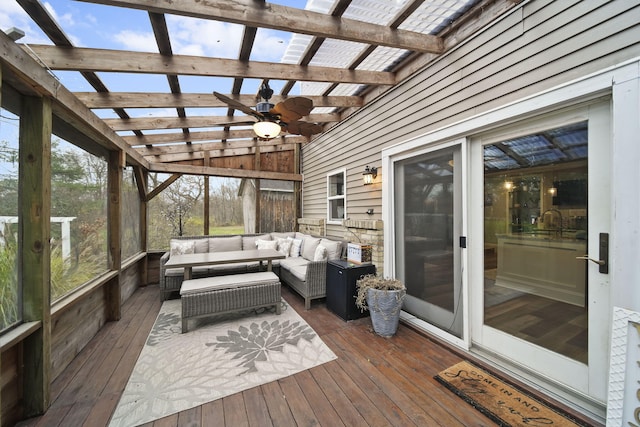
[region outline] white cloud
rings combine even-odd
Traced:
[[[242,37],[243,31],[243,26],[221,22],[171,15],[167,17],[167,23],[171,36],[173,53],[178,54],[208,56],[224,58],[237,58]]]
[[[127,30],[123,30],[113,36],[113,39],[121,44],[127,50],[146,52],[158,52],[158,50],[154,35],[152,33],[138,32]]]
[[[70,26],[75,26],[75,21],[71,13],[65,13],[60,16],[49,2],[46,2],[43,4],[45,8],[54,19],[60,26],[64,28]]]
[[[257,61],[280,62],[284,54],[288,44],[288,39],[284,39],[284,33],[271,30],[259,29],[256,36],[252,50],[251,59]]]

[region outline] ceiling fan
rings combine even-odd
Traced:
[[[285,131],[289,133],[301,135],[309,137],[315,134],[322,132],[322,126],[314,123],[309,122],[299,121],[300,118],[309,114],[313,108],[313,104],[310,99],[303,97],[292,97],[280,102],[275,105],[270,103],[269,100],[273,94],[273,90],[269,87],[268,83],[263,83],[259,92],[260,97],[265,101],[257,103],[255,110],[237,101],[217,92],[213,92],[216,97],[227,104],[231,107],[254,117],[259,121],[255,122],[246,122],[253,125],[254,130],[259,137],[263,139],[269,139],[277,137],[281,131]]]

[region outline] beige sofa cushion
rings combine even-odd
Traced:
[[[292,257],[280,260],[280,269],[286,269],[298,279],[302,281],[306,281],[306,277],[307,267],[310,261],[307,260],[302,257]]]
[[[280,238],[284,238],[291,237],[291,238],[295,237],[295,232],[271,232],[272,239],[276,240]]]
[[[259,240],[272,240],[272,238],[270,234],[262,234],[264,235],[248,236],[242,236],[242,249],[245,250],[255,250],[257,246],[256,245],[256,241]]]
[[[223,237],[217,237],[209,238],[209,252],[215,252],[238,251],[242,250],[242,236],[238,235],[239,236]]]
[[[301,253],[302,257],[310,261],[314,260],[315,253],[316,249],[320,243],[320,238],[307,237],[303,240],[302,251]]]
[[[209,252],[209,245],[208,238],[201,238],[195,240],[195,248],[194,253],[205,253]]]
[[[341,255],[342,247],[342,243],[338,241],[329,240],[329,239],[322,238],[319,244],[326,248],[327,252],[327,260],[335,260],[340,259]]]
[[[217,276],[213,277],[189,280],[182,283],[180,294],[183,295],[206,292],[224,289],[231,289],[245,286],[258,285],[272,283],[279,283],[279,278],[272,272],[258,272],[239,275]]]

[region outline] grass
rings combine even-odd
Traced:
[[[229,226],[210,227],[209,232],[210,235],[227,235],[244,234],[244,225],[233,225]]]

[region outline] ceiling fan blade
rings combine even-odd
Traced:
[[[281,120],[285,122],[292,122],[297,120],[304,116],[308,115],[313,110],[313,103],[311,99],[303,97],[292,97],[284,100],[275,105],[270,111],[270,114],[279,115]]]
[[[226,103],[231,107],[240,111],[244,112],[245,114],[253,116],[259,119],[263,119],[264,117],[260,112],[256,111],[245,105],[239,102],[224,95],[214,91],[213,94],[220,100]]]
[[[321,133],[323,129],[321,125],[315,123],[300,121],[294,121],[286,124],[286,132],[293,134],[297,134],[309,137],[315,134]]]

